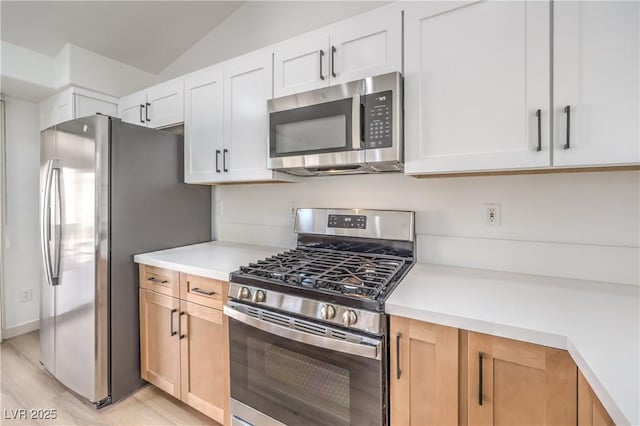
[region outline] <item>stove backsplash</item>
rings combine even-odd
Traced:
[[[223,186],[214,187],[214,203],[223,202],[222,215],[214,215],[216,238],[222,240],[292,248],[296,246],[296,236],[293,231],[292,207],[358,208],[411,210],[416,211],[417,261],[468,267],[632,284],[639,282],[640,232],[637,218],[640,214],[640,172],[590,173],[418,179],[401,175],[377,175],[307,178],[300,183]],[[501,204],[502,227],[487,227],[484,222],[484,207],[486,203]]]

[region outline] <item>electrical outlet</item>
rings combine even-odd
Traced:
[[[223,201],[221,200],[217,200],[216,202],[215,213],[218,217],[219,216],[223,215]]]
[[[298,207],[298,202],[296,201],[290,201],[289,204],[289,215],[290,219],[295,220],[296,215],[296,211]]]
[[[20,301],[23,302],[28,302],[32,300],[32,289],[30,288],[26,289],[22,289],[20,292]]]
[[[501,204],[484,204],[484,221],[486,226],[493,227],[497,227],[501,226]]]

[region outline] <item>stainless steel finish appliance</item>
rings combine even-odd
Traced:
[[[229,317],[232,425],[388,425],[388,320],[384,312],[385,300],[412,266],[415,258],[414,212],[352,209],[297,209],[296,216],[297,248],[244,266],[230,275],[229,301],[224,307],[224,313]]]
[[[268,167],[296,175],[305,176],[402,171],[404,159],[403,142],[403,78],[399,72],[387,74],[274,99],[268,101],[270,129],[269,134],[269,152]]]
[[[183,136],[124,123],[117,118],[95,115],[63,123],[45,130],[41,133],[41,152],[40,183],[42,271],[40,325],[41,362],[48,371],[71,390],[100,407],[122,398],[141,385],[140,370],[137,269],[133,262],[133,254],[210,240],[210,188],[183,184]]]

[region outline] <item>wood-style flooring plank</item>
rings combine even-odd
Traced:
[[[5,425],[166,425],[220,425],[211,419],[151,385],[145,386],[129,397],[117,403],[99,410],[80,399],[62,385],[39,365],[39,354],[38,331],[5,340],[0,346],[0,424]],[[9,410],[28,409],[57,409],[57,419],[14,419],[6,418]]]

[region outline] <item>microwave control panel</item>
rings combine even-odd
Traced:
[[[393,121],[392,110],[392,90],[364,95],[360,98],[364,108],[364,137],[365,149],[370,149],[392,147],[392,125]]]
[[[366,229],[366,221],[367,217],[363,215],[344,215],[328,214],[328,227],[331,228],[361,229]]]

